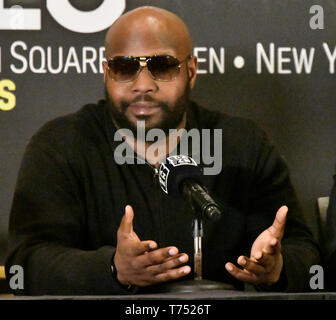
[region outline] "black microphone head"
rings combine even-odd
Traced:
[[[193,158],[183,155],[174,155],[166,158],[161,164],[159,168],[159,182],[162,190],[167,194],[175,196],[181,194],[180,186],[182,181],[191,178],[200,181],[203,174],[201,169]]]

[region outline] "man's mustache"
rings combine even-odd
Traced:
[[[140,95],[138,96],[133,100],[129,103],[145,102],[151,102],[158,103],[158,101],[150,96],[148,95]]]

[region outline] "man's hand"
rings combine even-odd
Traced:
[[[264,285],[268,286],[277,282],[279,279],[283,266],[283,258],[281,252],[281,240],[284,233],[288,209],[286,206],[282,206],[277,213],[273,224],[259,235],[253,244],[251,249],[250,258],[241,255],[236,262],[243,268],[243,270],[228,262],[225,266],[231,275],[239,280],[256,285]]]
[[[125,209],[125,214],[122,219],[117,234],[117,244],[116,253],[114,259],[114,263],[117,270],[118,281],[125,285],[146,286],[179,278],[188,274],[191,270],[189,266],[180,266],[188,261],[188,255],[183,253],[179,254],[177,247],[169,247],[157,249],[157,243],[151,240],[145,241],[141,241],[137,235],[133,230],[133,221],[134,213],[132,207],[128,205]]]

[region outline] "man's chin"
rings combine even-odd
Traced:
[[[152,129],[159,129],[163,130],[162,125],[160,122],[151,121],[147,119],[143,118],[139,118],[136,122],[132,122],[133,131],[134,130],[138,130],[136,129],[145,130],[145,132],[147,132]]]
[[[131,124],[134,129],[139,128],[145,128],[146,131],[156,128],[161,129],[162,127],[163,121],[157,117],[151,116],[146,116],[142,115],[136,117],[128,118],[129,123]]]

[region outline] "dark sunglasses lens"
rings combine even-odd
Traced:
[[[124,82],[133,80],[139,69],[139,63],[135,58],[129,57],[115,57],[114,59],[109,61],[108,64],[111,78],[117,81]]]
[[[176,78],[179,73],[180,69],[179,66],[180,62],[175,58],[171,56],[153,56],[155,57],[151,57],[147,63],[148,68],[155,80],[168,81],[170,81]]]

